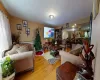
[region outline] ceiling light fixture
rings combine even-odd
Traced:
[[[78,24],[73,24],[76,26]]]
[[[52,19],[55,17],[53,15],[49,15],[49,18]]]

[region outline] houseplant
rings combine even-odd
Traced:
[[[20,36],[17,34],[12,34],[12,43],[15,44],[19,44],[19,42]]]
[[[6,57],[6,58],[2,64],[1,63],[2,72],[2,76],[3,80],[13,80],[15,76],[15,72],[13,66],[13,61],[9,58],[11,57]]]

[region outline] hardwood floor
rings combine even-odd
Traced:
[[[34,72],[31,71],[27,72],[21,74],[16,76],[15,79],[16,80],[56,80],[56,69],[59,65],[60,67],[61,61],[60,60],[53,65],[49,64],[47,60],[46,60],[41,56],[35,56],[35,57],[34,61],[35,59],[34,66]]]

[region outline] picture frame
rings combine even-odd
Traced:
[[[22,23],[23,23],[23,27],[28,27],[28,22],[25,20],[23,20]]]
[[[25,33],[28,35],[26,36],[30,35],[30,28],[26,28],[25,31]]]
[[[17,30],[22,30],[22,25],[21,24],[17,24],[17,26],[16,24]]]

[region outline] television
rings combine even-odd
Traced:
[[[54,28],[46,27],[44,27],[44,38],[54,38]]]

